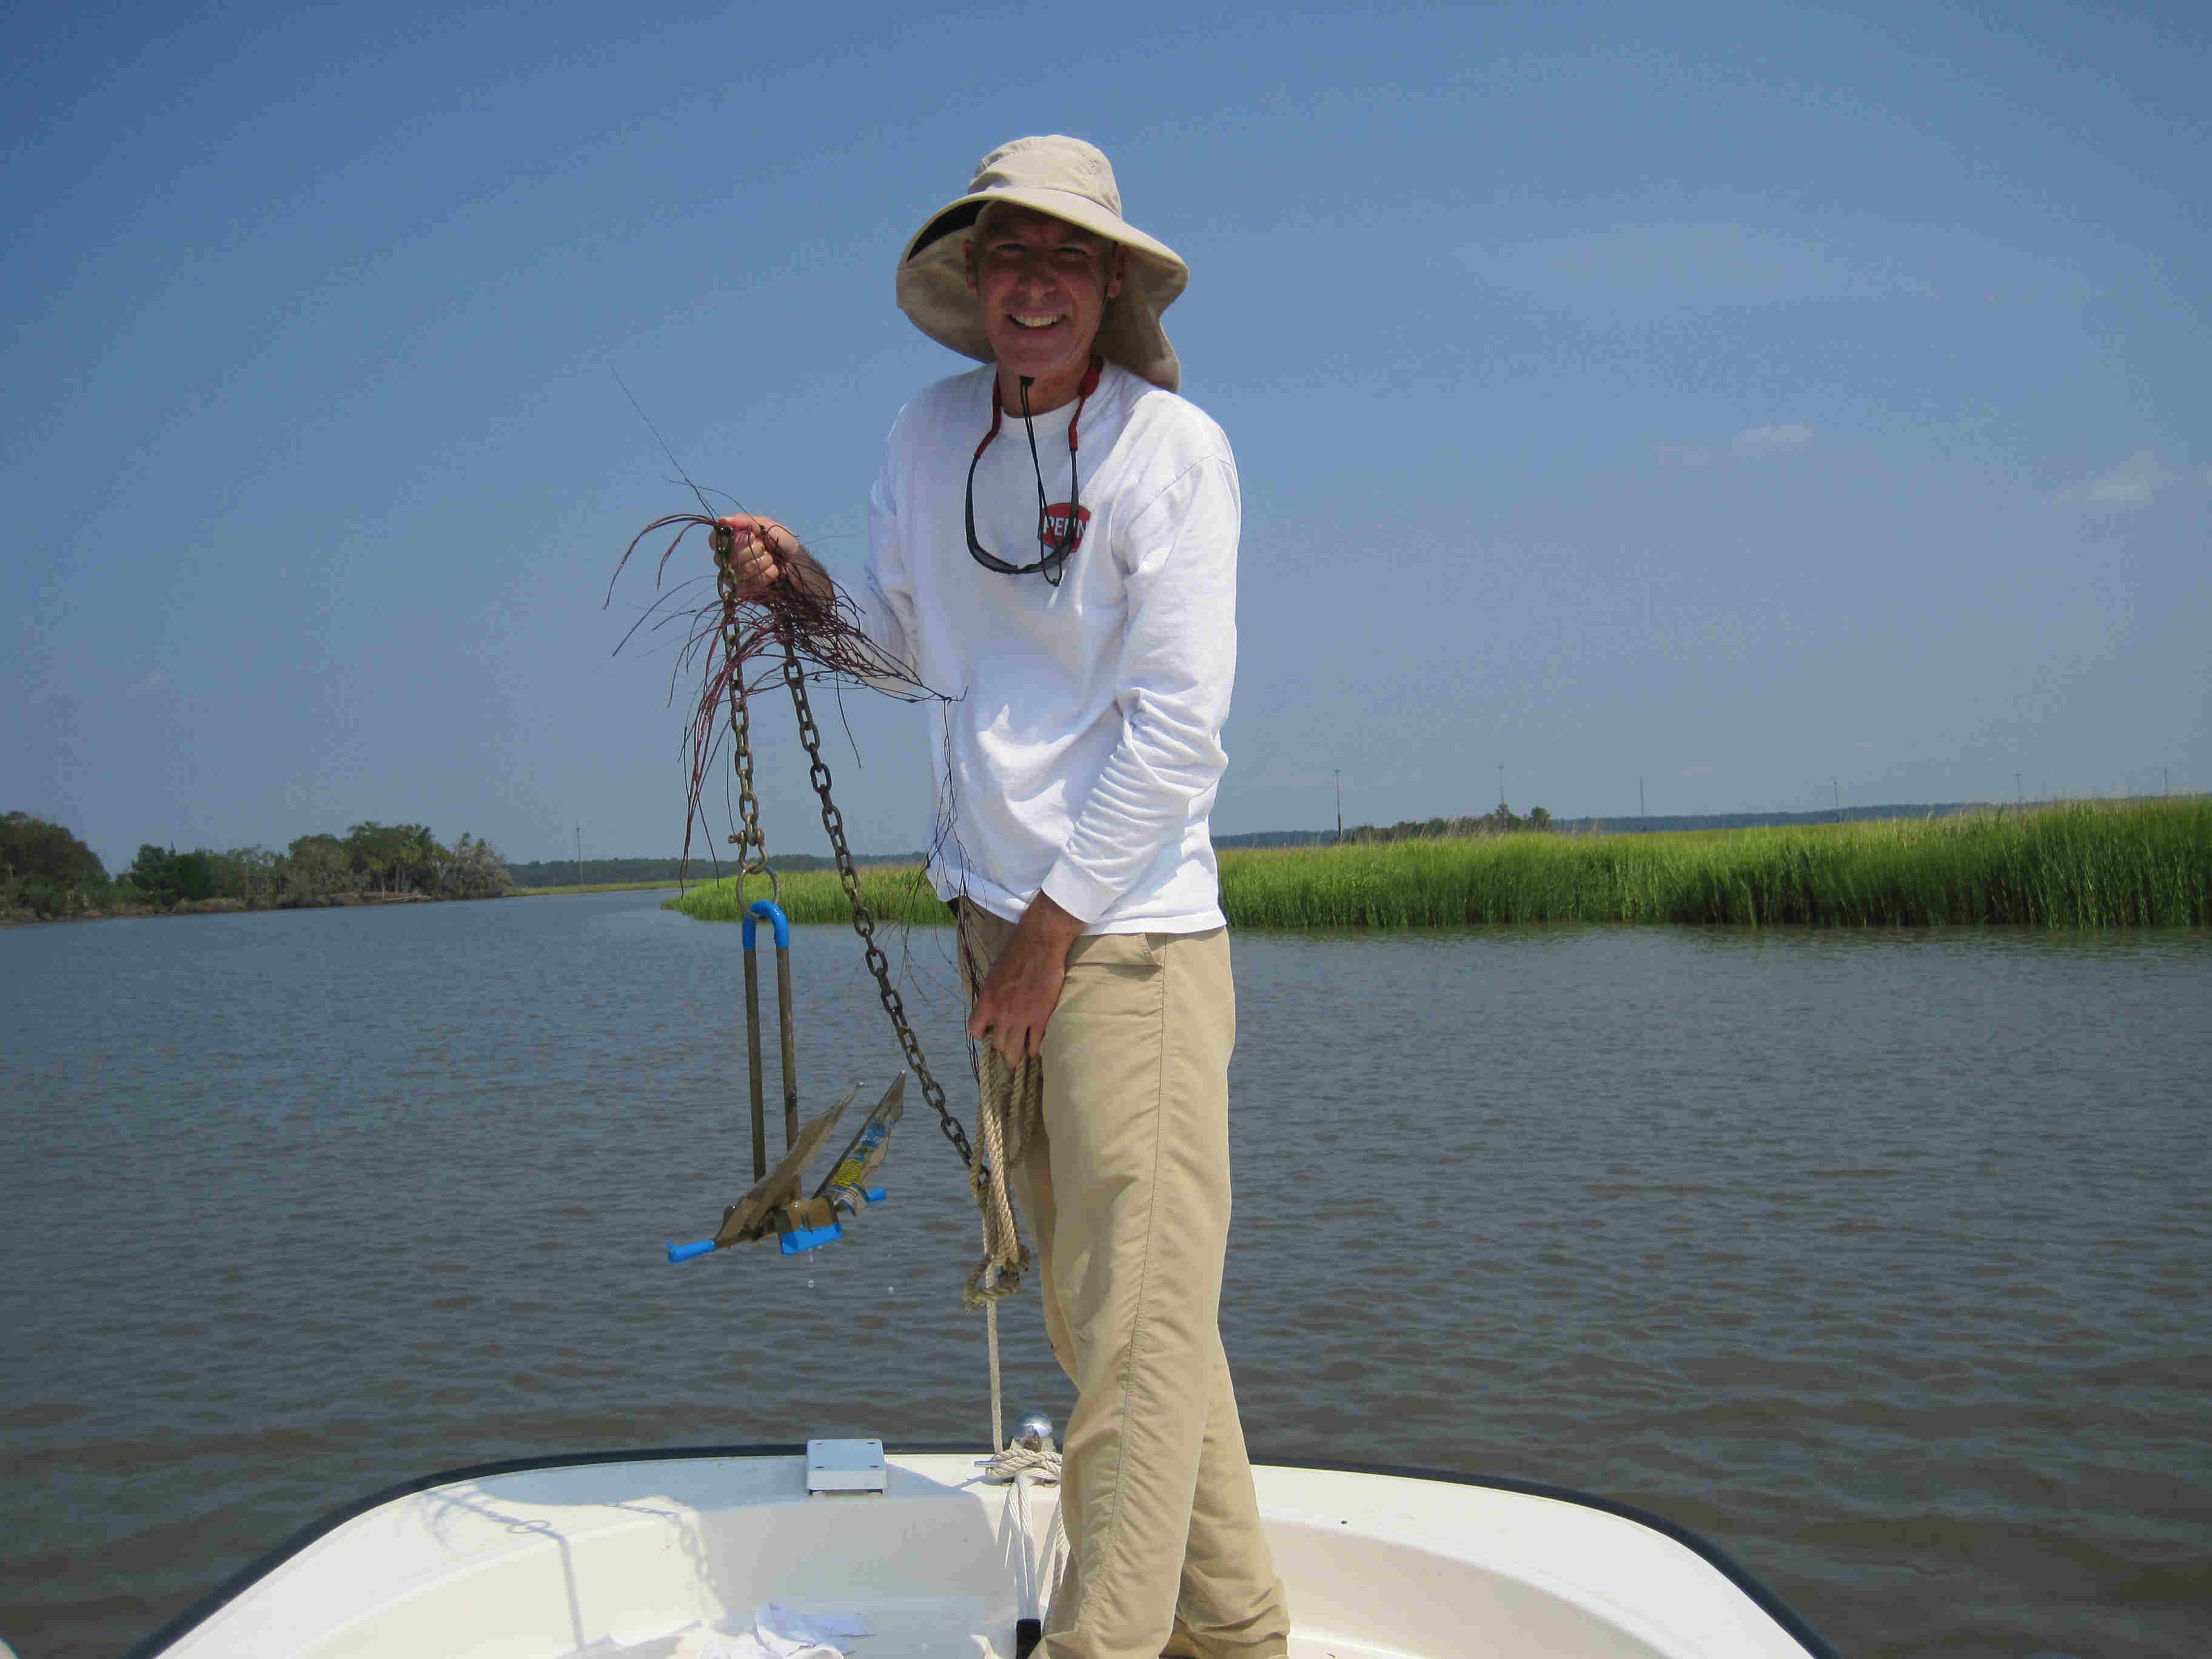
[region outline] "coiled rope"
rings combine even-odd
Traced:
[[[1035,1484],[1058,1485],[1063,1462],[1048,1434],[1006,1440],[1004,1429],[1003,1383],[999,1330],[999,1301],[1017,1288],[1031,1256],[1020,1240],[1011,1193],[1011,1170],[1018,1164],[1042,1122],[1042,1065],[1037,1060],[1011,1066],[987,1042],[979,1054],[978,1158],[971,1172],[983,1234],[984,1256],[963,1292],[964,1307],[981,1305],[986,1315],[989,1367],[992,1457],[985,1470],[988,1480],[1012,1486],[1012,1508],[1024,1544],[1019,1563],[1026,1581],[1017,1589],[1029,1617],[1042,1622],[1070,1552],[1060,1506],[1055,1504],[1045,1539],[1037,1546],[1031,1524],[1030,1488]],[[980,981],[977,958],[970,950],[963,912],[963,959],[970,974],[971,994]]]
[[[963,1290],[963,1306],[968,1310],[989,1305],[1016,1290],[1032,1258],[1020,1239],[1011,1186],[1012,1171],[1019,1166],[1042,1122],[1042,1065],[1028,1060],[1011,1067],[994,1047],[986,1042],[979,1055],[978,1148],[969,1173],[982,1229],[983,1255]],[[963,949],[975,980],[973,957]],[[994,1434],[994,1446],[1003,1443]]]

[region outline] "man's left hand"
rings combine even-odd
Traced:
[[[1085,925],[1042,892],[1026,909],[1009,944],[999,956],[976,997],[968,1027],[971,1037],[988,1040],[1012,1067],[1042,1054],[1045,1031],[1061,992],[1068,955]]]

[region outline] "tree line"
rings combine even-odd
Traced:
[[[678,880],[706,881],[732,873],[735,867],[726,858],[719,861],[702,854],[687,861],[680,858],[602,858],[519,861],[510,866],[515,886],[525,889],[583,884],[608,884]],[[835,868],[834,860],[824,855],[777,853],[772,861],[781,874]],[[922,863],[921,853],[854,855],[856,865]]]
[[[1516,833],[1547,832],[1554,826],[1551,813],[1539,805],[1524,816],[1516,815],[1503,801],[1497,808],[1480,817],[1435,817],[1424,821],[1404,821],[1390,826],[1361,825],[1345,830],[1340,840],[1346,844],[1371,844],[1415,839],[1459,838]]]
[[[129,868],[112,877],[99,857],[67,828],[20,811],[0,815],[0,913],[47,917],[187,908],[249,909],[312,907],[413,897],[447,899],[504,896],[516,885],[506,862],[493,844],[465,833],[448,848],[422,824],[356,823],[342,836],[319,833],[295,838],[283,853],[259,847],[187,851],[144,843]]]

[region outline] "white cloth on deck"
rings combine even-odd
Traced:
[[[750,1628],[734,1632],[701,1628],[686,1633],[677,1647],[675,1659],[842,1659],[854,1640],[873,1633],[866,1621],[856,1614],[840,1612],[804,1612],[770,1602],[756,1610]]]

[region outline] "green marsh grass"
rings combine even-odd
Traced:
[[[640,881],[557,884],[541,886],[519,886],[513,890],[515,896],[568,896],[675,888],[682,884],[673,878]]]
[[[2074,804],[1931,819],[1659,834],[1571,836],[1529,834],[1313,848],[1228,850],[1221,855],[1222,903],[1233,925],[1255,927],[1403,929],[1504,922],[1642,922],[1880,927],[2024,925],[2053,928],[2212,926],[2212,797],[2165,801]],[[945,914],[913,866],[878,866],[863,871],[864,892],[880,917],[919,926],[943,922]],[[845,921],[848,915],[833,873],[812,872],[784,878],[785,909],[793,921]],[[738,919],[730,883],[697,888],[669,905],[702,920]]]
[[[949,913],[924,878],[918,865],[868,864],[859,868],[863,898],[878,921],[912,926],[930,926],[950,921]],[[781,906],[788,920],[796,924],[848,923],[852,913],[835,870],[816,870],[783,874],[781,878]],[[735,878],[725,878],[694,886],[681,896],[665,901],[663,907],[702,921],[742,921]],[[771,896],[767,878],[753,876],[745,884],[746,903]]]

